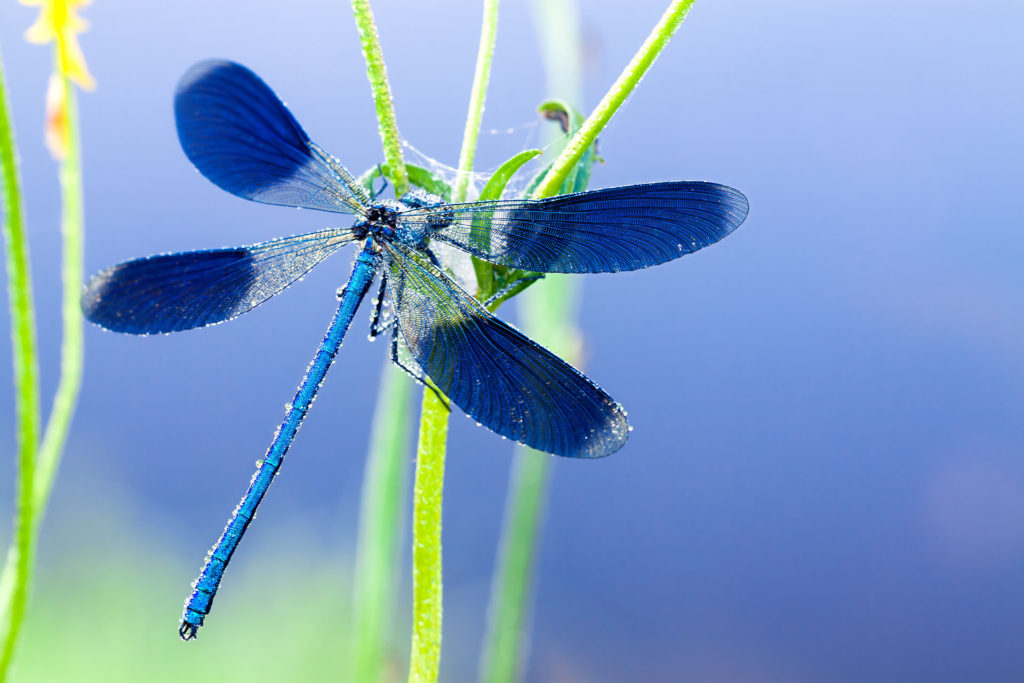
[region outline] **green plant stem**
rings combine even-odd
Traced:
[[[535,197],[549,197],[558,193],[567,175],[594,141],[628,96],[636,87],[655,59],[665,46],[688,12],[695,0],[674,0],[624,70],[556,160],[552,168],[535,193]]]
[[[70,80],[67,76],[60,76],[65,99],[68,131],[66,154],[61,163],[63,260],[62,271],[62,302],[63,336],[61,351],[61,375],[38,455],[35,494],[37,525],[41,521],[60,461],[81,386],[84,351],[82,317],[80,307],[80,295],[84,272],[83,256],[84,228],[81,157],[76,96]]]
[[[9,596],[0,607],[0,681],[5,679],[10,666],[27,601],[34,548],[34,530],[35,460],[41,422],[40,409],[38,355],[31,283],[28,242],[24,224],[14,136],[2,60],[0,60],[0,165],[2,169],[3,235],[5,240],[12,337],[17,435],[18,488],[12,548],[14,573],[5,582],[11,587],[0,586],[4,596]]]
[[[373,96],[385,158],[391,173],[390,178],[394,184],[396,195],[401,195],[409,191],[409,182],[402,154],[401,141],[398,131],[392,96],[379,38],[369,0],[352,0],[352,5]]]
[[[396,369],[388,368],[382,377],[373,435],[364,478],[356,561],[354,619],[356,636],[353,645],[353,681],[379,681],[385,670],[385,654],[397,577],[397,548],[401,535],[405,485],[403,456],[405,449],[409,386],[407,381]],[[397,195],[403,194],[411,188],[403,156],[391,91],[379,38],[369,0],[352,0],[352,6],[373,95],[385,160],[386,174],[393,184]]]
[[[475,71],[463,140],[459,160],[458,173],[453,193],[453,202],[464,202],[466,198],[470,176],[473,166],[488,84],[496,39],[499,4],[498,0],[484,0],[483,19]]]
[[[425,389],[421,409],[414,493],[413,548],[413,633],[409,680],[419,683],[432,683],[437,680],[440,662],[443,592],[441,553],[444,467],[448,426],[449,409],[442,400],[431,391]],[[484,15],[473,85],[460,158],[459,182],[453,195],[454,201],[464,200],[479,132],[496,36],[498,0],[484,0]]]
[[[484,683],[513,683],[521,678],[522,665],[527,655],[524,648],[528,627],[530,595],[534,584],[534,573],[551,473],[552,458],[530,448],[519,448],[512,463],[498,553],[488,608],[487,631],[480,663],[479,679]],[[534,0],[532,9],[544,63],[549,97],[563,99],[575,107],[581,98],[579,10],[571,0]],[[578,336],[571,319],[577,289],[576,280],[564,276],[551,275],[522,294],[523,331],[578,367]]]
[[[399,551],[402,523],[405,512],[407,443],[409,434],[408,406],[412,385],[399,369],[388,363],[383,371],[363,483],[354,583],[352,681],[378,682],[383,679],[394,605],[395,588],[398,581]]]
[[[442,616],[442,504],[449,408],[433,391],[425,390],[423,394],[414,487],[413,538],[413,632],[409,679],[410,683],[433,683],[437,681],[440,659]]]
[[[524,449],[517,456],[510,482],[498,562],[492,587],[488,631],[479,677],[486,683],[511,683],[519,679],[523,655],[521,651],[543,507],[549,481],[550,458],[530,449]],[[692,4],[691,0],[672,4],[636,55],[571,141],[565,146],[542,183],[533,194],[535,198],[549,197],[562,191],[564,182],[615,112],[637,84],[681,22]],[[565,277],[551,276],[527,291],[523,325],[526,332],[573,364],[579,364],[579,344],[570,317],[576,294],[574,285]],[[567,21],[569,9],[566,3],[543,1],[537,4],[545,19],[539,23],[549,84],[559,84],[572,93],[564,93],[556,89],[551,96],[565,97],[574,93],[579,85],[563,67],[577,65],[567,52],[572,46],[566,44],[571,27],[553,26],[552,21]]]

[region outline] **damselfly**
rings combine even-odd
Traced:
[[[480,424],[509,439],[555,455],[582,458],[607,456],[624,445],[629,429],[623,408],[579,371],[494,316],[447,275],[430,247],[432,242],[446,243],[491,263],[539,273],[594,273],[636,270],[665,262],[719,241],[742,223],[749,207],[744,196],[732,188],[705,182],[665,182],[599,190],[537,200],[506,200],[452,204],[418,189],[395,200],[377,199],[333,157],[312,141],[271,89],[248,68],[226,61],[205,61],[193,67],[181,80],[174,100],[178,134],[186,155],[202,174],[229,193],[258,202],[356,215],[355,224],[241,247],[165,254],[125,262],[96,274],[85,287],[81,303],[87,319],[108,329],[133,334],[167,333],[219,323],[249,311],[286,288],[314,266],[349,243],[361,245],[335,315],[247,492],[209,555],[186,604],[179,634],[186,640],[193,638],[208,614],[223,573],[307,413],[359,305],[379,273],[379,287],[371,324],[371,336],[390,328],[393,360],[422,382],[427,381]],[[382,323],[381,309],[386,296],[393,304],[396,321]]]

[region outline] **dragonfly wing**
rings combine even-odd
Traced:
[[[726,186],[708,182],[676,181],[605,189],[536,200],[505,200],[421,208],[402,213],[402,221],[424,224],[430,237],[446,241],[478,257],[497,264],[537,272],[584,273],[614,272],[640,269],[669,261],[719,241],[740,225],[748,213],[748,202],[741,192]]]
[[[313,142],[274,92],[248,68],[229,61],[210,60],[197,63],[181,79],[175,97],[175,113],[179,138],[186,155],[202,174],[221,188],[240,197],[264,203],[346,213],[361,213],[369,198],[367,191],[332,157]]]
[[[402,336],[414,359],[442,392],[479,423],[504,436],[537,449],[563,456],[589,458],[609,455],[624,445],[629,429],[624,411],[613,399],[575,368],[494,316],[420,254],[400,244],[385,243],[384,248],[388,270],[388,286],[397,311]]]
[[[90,321],[113,331],[136,334],[166,333],[200,327],[224,321],[247,312],[283,290],[324,259],[352,240],[351,230],[329,230],[283,238],[249,246],[158,255],[118,264],[93,276],[85,286],[81,302],[84,315]]]

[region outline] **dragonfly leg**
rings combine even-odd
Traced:
[[[428,376],[419,368],[413,369],[402,363],[398,348],[398,329],[396,327],[392,334],[391,359],[396,366],[407,374],[415,381],[433,392],[446,408],[450,411],[450,402],[429,380]]]
[[[382,182],[382,184],[379,190],[373,190],[371,187],[371,201],[373,201],[388,188],[388,184],[387,179],[383,172],[381,164],[377,164],[376,176],[380,178]]]
[[[386,292],[386,279],[382,273],[376,298],[374,302],[374,306],[371,312],[369,337],[372,340],[385,331],[393,323],[393,319],[387,320],[381,323],[383,305]]]
[[[377,336],[382,335],[394,330],[397,324],[397,318],[393,315],[391,315],[375,327],[372,327],[369,336],[371,341],[375,340]]]
[[[428,247],[424,250],[428,258],[433,265],[440,270],[445,271],[444,267],[440,263],[436,256],[431,249]]]

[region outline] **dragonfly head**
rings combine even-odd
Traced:
[[[363,239],[368,235],[372,235],[377,238],[387,240],[395,240],[398,218],[398,210],[402,206],[396,202],[386,200],[368,207],[363,215],[363,219],[354,226],[357,238]]]

